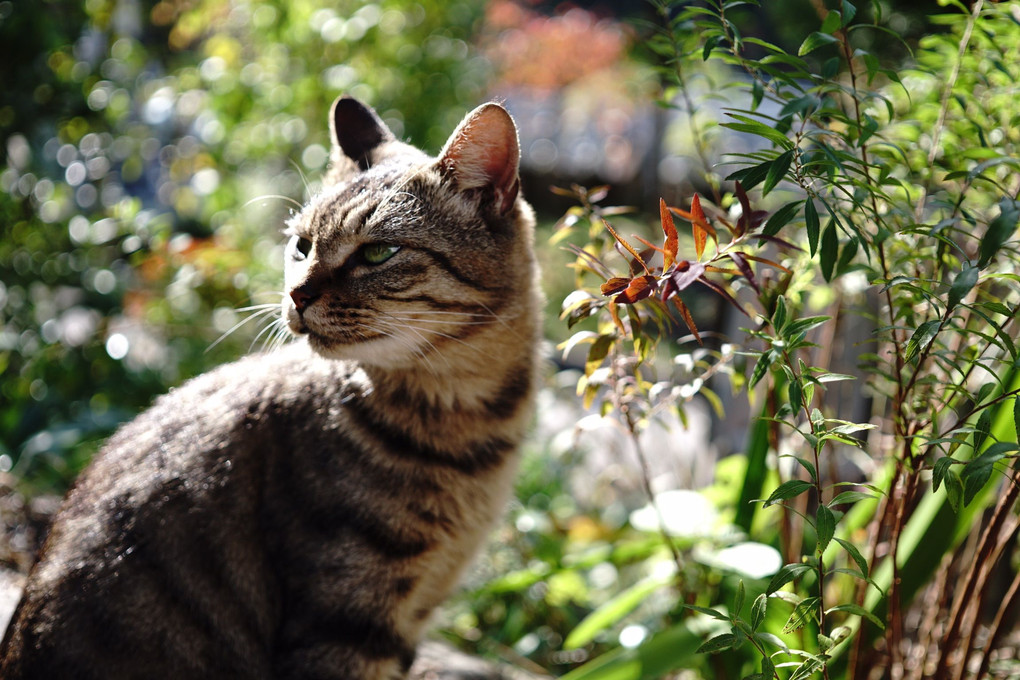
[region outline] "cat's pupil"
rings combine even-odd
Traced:
[[[295,235],[293,238],[293,256],[295,260],[301,260],[305,259],[311,250],[312,243],[309,239]]]
[[[400,250],[400,246],[391,245],[382,243],[372,243],[363,247],[361,251],[362,256],[367,263],[375,265],[383,263],[395,255]]]

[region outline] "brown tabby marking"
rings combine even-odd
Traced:
[[[277,352],[245,358],[183,384],[114,435],[67,496],[0,648],[0,676],[7,680],[69,678],[341,678],[362,680],[404,677],[429,613],[450,591],[506,502],[533,397],[539,308],[530,209],[518,196],[516,127],[503,109],[490,103],[469,114],[436,160],[395,139],[371,108],[342,97],[332,110],[333,155],[327,186],[290,224],[283,319],[300,340]]]

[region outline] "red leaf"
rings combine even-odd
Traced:
[[[633,278],[626,289],[614,298],[614,302],[622,304],[632,304],[653,294],[656,288],[656,280],[654,276],[647,275]]]
[[[748,281],[759,295],[761,292],[751,267],[746,258],[742,253],[736,252],[730,252],[729,256],[737,266],[741,273]]]
[[[745,253],[743,255],[746,259],[762,263],[778,269],[788,274],[792,274],[791,270],[784,266],[772,260],[766,258],[750,255]]]
[[[647,265],[636,250],[628,243],[621,238],[607,220],[603,219],[602,221],[604,225],[614,238],[618,244],[627,250],[643,268],[646,273],[649,271]]]
[[[676,269],[671,276],[671,280],[676,287],[677,291],[683,290],[704,275],[706,268],[704,264],[697,262],[683,261],[678,264]]]
[[[624,290],[631,284],[631,278],[613,277],[603,284],[602,284],[600,289],[602,294],[607,296],[616,294]]]
[[[707,240],[707,231],[700,225],[707,224],[700,202],[699,194],[694,194],[691,205],[692,226],[697,258],[700,260],[703,254]]]
[[[708,278],[703,277],[698,279],[698,281],[718,294],[742,313],[746,316],[750,316],[747,313],[724,287]]]
[[[673,218],[665,201],[660,197],[660,214],[661,224],[665,237],[663,248],[664,258],[663,271],[665,271],[675,260],[678,249],[678,235],[675,227]]]
[[[672,298],[674,304],[679,312],[682,319],[694,336],[699,345],[704,345],[701,337],[688,308],[678,295]]]

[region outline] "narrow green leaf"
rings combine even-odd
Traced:
[[[819,505],[816,512],[816,529],[818,545],[816,549],[820,553],[824,551],[834,536],[836,524],[836,518],[832,511],[825,505]]]
[[[768,507],[783,500],[786,500],[797,496],[813,488],[812,484],[803,480],[790,480],[780,485],[769,497],[764,503],[764,507]]]
[[[963,483],[960,477],[954,470],[950,469],[945,475],[944,480],[948,502],[955,513],[959,513],[964,492]]]
[[[762,233],[769,236],[775,235],[787,224],[792,220],[803,201],[794,201],[786,204],[777,210],[773,214],[766,222],[763,228]]]
[[[879,629],[884,630],[886,625],[873,613],[864,608],[854,604],[843,604],[834,606],[827,610],[826,614],[833,612],[845,612],[859,616],[864,618],[876,625]]]
[[[805,204],[805,225],[808,237],[810,253],[813,257],[817,249],[819,237],[819,226],[820,226],[818,213],[813,201],[809,199]]]
[[[733,608],[733,613],[735,617],[738,617],[743,607],[745,596],[745,588],[742,578],[738,583],[737,591],[735,596]]]
[[[718,620],[726,621],[730,621],[729,617],[716,610],[695,605],[682,604],[681,607],[706,615]]]
[[[861,500],[871,500],[877,497],[873,494],[864,492],[852,491],[847,491],[839,494],[826,504],[831,508],[840,505],[851,504]]]
[[[782,335],[788,316],[788,311],[784,295],[779,295],[776,300],[776,305],[772,317],[771,324],[776,333]]]
[[[834,540],[847,552],[857,565],[866,579],[869,577],[869,570],[867,561],[860,552],[855,545],[845,540],[838,537],[834,537]]]
[[[708,640],[698,648],[697,653],[715,653],[733,648],[742,640],[732,633],[725,633],[716,636]]]
[[[766,196],[785,176],[791,164],[794,154],[794,150],[789,150],[780,155],[770,163],[764,182],[762,189],[762,197]]]
[[[813,32],[803,41],[798,50],[798,56],[803,56],[825,45],[830,45],[839,42],[838,38],[828,34],[820,32]]]
[[[824,278],[828,283],[832,279],[838,254],[839,241],[834,221],[830,220],[827,225],[821,236],[821,240],[819,258],[821,269]]]
[[[767,612],[768,598],[766,594],[762,592],[755,600],[751,608],[751,625],[752,631],[757,631],[764,620]]]
[[[988,228],[980,243],[978,267],[983,269],[1007,241],[1013,236],[1020,221],[1020,202],[1005,198],[999,204],[1001,214],[989,223]]]
[[[907,344],[905,355],[907,361],[911,360],[928,347],[937,334],[941,326],[941,322],[936,319],[921,324],[912,335]]]
[[[755,366],[748,384],[748,388],[753,388],[767,373],[775,359],[775,353],[771,350],[762,354]]]
[[[792,380],[788,386],[788,392],[789,402],[793,413],[798,413],[803,405],[803,389],[799,380]]]
[[[792,563],[784,566],[773,576],[766,590],[767,595],[774,593],[800,575],[813,569],[811,565],[804,563]]]
[[[816,597],[807,597],[800,601],[795,607],[782,630],[783,634],[789,634],[798,630],[811,621],[817,620],[820,598]]]
[[[975,425],[973,448],[974,451],[980,451],[982,446],[990,433],[992,420],[992,413],[990,409],[986,408],[981,413]]]
[[[954,309],[970,291],[978,281],[979,273],[979,269],[968,264],[955,277],[950,289],[948,297],[948,309]]]
[[[805,680],[824,668],[828,659],[828,655],[821,655],[813,656],[805,660],[790,676],[789,680]]]
[[[1020,396],[1014,398],[1014,420],[1015,434],[1020,442]]]
[[[933,467],[932,479],[933,487],[933,492],[937,492],[945,477],[952,465],[959,462],[948,456],[946,456],[936,461]]]

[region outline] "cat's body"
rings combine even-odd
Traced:
[[[0,649],[0,678],[31,678],[398,678],[405,674],[430,611],[448,594],[508,499],[518,446],[531,415],[539,311],[530,209],[517,196],[517,133],[505,111],[490,104],[468,116],[437,160],[394,140],[372,111],[348,98],[334,105],[335,144],[331,184],[292,222],[283,315],[294,332],[308,337],[272,354],[253,356],[201,376],[170,393],[113,437],[65,500]]]

